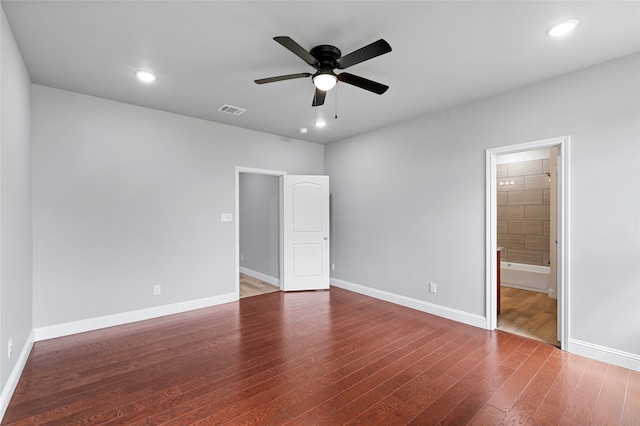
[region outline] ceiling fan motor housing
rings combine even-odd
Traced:
[[[337,61],[341,56],[341,52],[337,47],[329,45],[320,45],[315,47],[309,52],[312,56],[318,60],[319,64],[317,67],[318,71],[323,72],[332,72],[339,65]]]

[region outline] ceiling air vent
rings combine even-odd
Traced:
[[[236,107],[228,105],[225,104],[218,109],[218,111],[233,115],[240,115],[247,111],[246,110],[246,109]]]

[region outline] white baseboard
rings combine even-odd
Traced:
[[[115,326],[193,310],[231,302],[239,300],[237,293],[229,293],[227,294],[167,305],[100,317],[37,328],[34,330],[35,334],[35,341],[39,341]]]
[[[529,286],[510,283],[501,282],[501,287],[508,287],[513,288],[530,291],[543,293],[548,295],[550,291],[546,288],[543,289],[535,287],[531,287]]]
[[[568,352],[576,354],[604,362],[640,372],[640,355],[622,351],[599,345],[575,339],[570,339],[569,343]]]
[[[412,298],[356,284],[332,278],[331,285],[347,290],[362,294],[382,300],[400,305],[438,316],[469,325],[481,328],[486,329],[487,321],[484,316],[477,315]]]
[[[280,282],[279,278],[272,277],[268,275],[243,267],[239,267],[239,272],[252,277],[273,285],[279,288],[280,286]]]
[[[0,394],[0,421],[2,421],[14,392],[21,376],[34,343],[34,332],[33,329],[28,337],[16,363],[8,378],[6,385],[2,388],[2,392]]]

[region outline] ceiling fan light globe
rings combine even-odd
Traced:
[[[337,77],[332,74],[319,74],[313,77],[313,82],[316,87],[320,90],[324,91],[328,91],[332,89],[337,83]]]

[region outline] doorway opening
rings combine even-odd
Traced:
[[[487,328],[492,330],[496,328],[509,332],[544,341],[564,349],[568,340],[568,225],[568,164],[569,136],[487,150],[487,283]]]
[[[281,216],[280,210],[281,202],[280,178],[287,172],[243,167],[236,167],[235,178],[235,215],[236,269],[235,275],[236,283],[236,294],[238,298],[247,297],[279,291],[282,280],[280,228]]]
[[[557,257],[555,248],[557,209],[557,147],[502,155],[497,156],[496,184],[497,192],[497,249],[500,261],[496,266],[500,268],[498,292],[497,325],[498,329],[560,346],[557,338],[557,308],[555,275],[551,271],[557,269]]]
[[[279,227],[277,244],[279,257],[278,286],[281,291],[329,290],[329,177],[321,175],[289,175],[285,172],[241,167],[236,167],[235,176],[235,214],[237,219],[235,223],[235,278],[236,298],[240,299],[240,260],[242,253],[240,253],[240,174],[253,174],[275,176],[279,177],[278,203],[279,207],[278,218]]]

